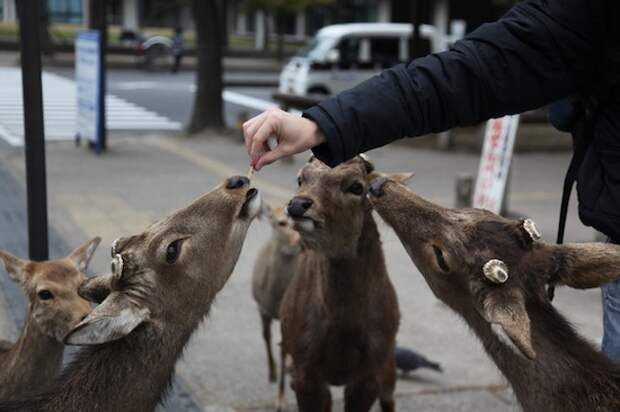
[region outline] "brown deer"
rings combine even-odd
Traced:
[[[254,268],[252,280],[252,288],[253,296],[257,303],[261,318],[262,326],[262,332],[266,347],[268,366],[268,377],[270,382],[276,382],[276,368],[271,346],[271,323],[273,319],[279,319],[279,311],[281,302],[285,292],[293,276],[296,272],[301,248],[299,234],[290,225],[284,207],[273,210],[266,205],[262,213],[268,220],[272,228],[272,235],[270,239],[259,251]]]
[[[80,287],[80,294],[92,301],[101,302],[65,339],[68,344],[87,345],[46,392],[17,401],[0,402],[0,411],[62,411],[66,412],[101,411],[153,411],[169,385],[176,362],[193,332],[207,314],[216,295],[228,279],[238,259],[249,225],[260,209],[260,198],[246,177],[235,176],[186,207],[153,224],[140,234],[116,240],[112,248],[112,273],[91,278]]]
[[[331,410],[331,398],[328,385],[344,385],[345,411],[367,412],[378,398],[383,411],[394,411],[395,367],[395,338],[399,323],[399,313],[397,297],[387,273],[379,234],[372,213],[372,208],[366,196],[368,176],[373,166],[363,158],[359,157],[331,169],[314,158],[298,174],[299,191],[288,205],[287,210],[295,229],[299,231],[305,251],[301,256],[299,270],[289,285],[280,309],[284,352],[293,357],[293,386],[300,412],[319,412]]]
[[[62,365],[64,349],[63,340],[70,330],[82,320],[90,311],[90,304],[78,295],[78,287],[86,278],[84,272],[101,238],[96,237],[78,248],[62,259],[39,262],[22,260],[5,251],[0,250],[0,258],[10,278],[20,284],[28,300],[28,312],[21,336],[14,344],[4,341],[0,343],[0,398],[15,397],[20,396],[27,392],[41,389],[56,376]]]
[[[620,366],[612,362],[574,331],[569,323],[552,305],[546,293],[546,285],[564,285],[579,289],[596,287],[620,276],[620,246],[593,243],[553,245],[539,241],[540,233],[531,220],[509,220],[480,209],[448,209],[424,200],[404,186],[387,177],[379,177],[372,183],[369,196],[374,207],[381,216],[395,231],[434,294],[462,317],[478,336],[486,351],[511,384],[518,400],[526,412],[570,412],[594,411],[605,412],[620,411]]]

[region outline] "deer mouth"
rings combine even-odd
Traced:
[[[247,190],[245,200],[241,208],[239,215],[242,218],[248,218],[252,219],[256,217],[260,212],[262,203],[259,191],[255,188],[251,188]]]
[[[289,216],[289,221],[292,227],[296,230],[304,232],[313,232],[317,226],[317,222],[312,218],[308,216]]]

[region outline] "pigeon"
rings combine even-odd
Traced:
[[[440,364],[430,361],[424,356],[410,349],[397,347],[395,351],[396,364],[397,368],[406,374],[416,369],[423,368],[431,369],[437,372],[443,372]]]

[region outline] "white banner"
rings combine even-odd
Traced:
[[[485,209],[495,213],[500,213],[510,167],[514,143],[519,121],[519,114],[490,120],[487,122],[482,153],[474,192],[473,207]]]

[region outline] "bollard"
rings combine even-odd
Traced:
[[[469,173],[459,173],[456,177],[456,185],[455,208],[461,208],[472,207],[473,190],[474,184],[474,180],[473,176]]]

